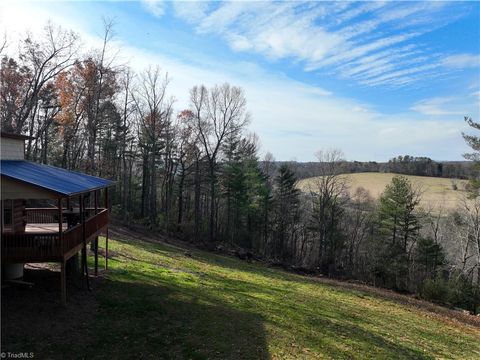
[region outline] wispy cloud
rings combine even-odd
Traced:
[[[442,64],[446,67],[451,68],[455,68],[480,67],[480,55],[466,54],[458,54],[456,55],[452,55],[447,57],[443,59]]]
[[[250,129],[260,136],[263,151],[270,150],[278,160],[296,159],[305,161],[312,160],[314,152],[320,148],[340,147],[349,159],[382,161],[402,153],[426,156],[438,159],[458,159],[467,149],[461,136],[461,131],[467,129],[462,116],[468,114],[477,119],[480,114],[473,94],[464,102],[469,106],[465,106],[456,98],[439,100],[425,99],[412,106],[412,112],[390,113],[377,110],[376,104],[358,100],[317,86],[310,85],[264,68],[257,64],[244,61],[227,61],[205,53],[202,58],[192,49],[189,57],[162,53],[158,48],[145,48],[124,38],[111,45],[121,49],[119,63],[130,59],[130,65],[138,71],[158,63],[172,78],[169,90],[177,99],[175,106],[179,111],[188,105],[188,90],[194,85],[203,83],[208,86],[226,81],[245,88],[248,106],[253,118]],[[419,60],[415,68],[419,73],[431,71],[420,67],[430,64],[420,59],[425,55],[416,44],[402,44],[391,56],[385,48],[334,66],[341,71],[351,71],[350,77],[366,75],[361,79],[368,81],[384,76],[379,82],[393,81],[388,76],[405,69],[397,66],[389,68],[392,62]],[[58,11],[40,5],[10,4],[0,4],[0,28],[4,25],[20,31],[30,27],[35,34],[48,18],[69,28],[73,23],[88,47],[99,46],[102,39],[75,22],[76,18],[70,15],[61,16]],[[342,2],[330,4],[335,13],[346,11],[351,6]],[[374,61],[381,62],[385,69],[374,72],[364,66]],[[468,94],[478,91],[478,82],[467,89]],[[398,78],[408,82],[410,74],[397,74]],[[20,14],[25,21],[20,24],[16,19]],[[206,13],[213,11],[209,3],[205,9]],[[289,3],[281,6],[287,8],[296,4]],[[436,56],[433,63],[437,64],[441,61]],[[244,34],[247,42],[251,43],[251,38]],[[322,17],[318,9],[315,17]],[[191,19],[187,10],[184,15]],[[405,58],[401,55],[411,53]],[[262,4],[253,6],[267,6]]]
[[[175,12],[177,16],[186,21],[190,23],[195,23],[199,21],[204,18],[209,7],[209,3],[205,1],[176,1],[172,3]]]
[[[141,0],[141,3],[144,8],[155,17],[162,17],[165,13],[165,2],[162,0]]]
[[[193,24],[198,33],[212,33],[221,36],[234,51],[247,51],[260,54],[271,60],[288,59],[303,63],[305,71],[326,71],[368,86],[398,86],[434,77],[435,73],[432,69],[453,68],[461,68],[479,66],[478,61],[473,55],[463,54],[451,54],[441,60],[441,54],[418,41],[420,37],[434,30],[447,25],[468,13],[469,4],[441,2],[351,2],[337,3],[323,2],[315,3],[293,2],[278,3],[266,2],[222,2],[202,6],[201,12],[195,12],[196,17],[189,17],[189,22]],[[176,7],[179,17],[185,18],[181,6]]]
[[[413,107],[412,105],[411,110],[415,111],[422,114],[430,116],[436,116],[457,115],[459,116],[466,115],[470,107],[467,105],[460,103],[462,99],[455,97],[437,97],[433,98],[427,99],[417,102]]]

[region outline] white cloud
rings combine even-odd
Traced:
[[[459,54],[453,55],[447,57],[442,60],[442,65],[449,68],[465,68],[472,67],[476,68],[480,67],[480,55],[466,54]]]
[[[162,17],[165,13],[165,2],[162,0],[141,0],[141,3],[144,8],[155,17]]]
[[[450,97],[436,97],[434,98],[426,99],[418,102],[411,107],[411,110],[415,111],[422,114],[429,116],[437,116],[458,115],[460,118],[462,115],[466,115],[471,108],[468,104],[460,104],[462,98]]]
[[[222,4],[216,9],[208,14],[198,23],[197,30],[201,33],[218,33],[224,36],[234,50],[242,50],[251,49],[272,58],[278,58],[293,57],[297,59],[309,61],[320,60],[329,51],[341,42],[341,38],[333,34],[329,34],[321,29],[311,30],[311,22],[322,13],[322,9],[309,9],[305,16],[299,17],[295,11],[296,3],[292,2],[279,3],[259,2],[231,2]],[[238,45],[241,38],[241,46]]]
[[[306,71],[325,70],[346,79],[351,79],[367,86],[400,86],[421,80],[437,78],[440,68],[475,66],[474,59],[465,55],[453,55],[440,62],[437,52],[416,41],[418,37],[456,20],[468,12],[468,5],[443,2],[368,2],[364,3],[350,2],[339,3],[321,2],[314,3],[292,2],[275,3],[269,2],[222,2],[196,13],[195,20],[189,19],[199,33],[212,33],[221,36],[234,51],[246,51],[258,53],[269,59],[289,59],[302,62]],[[369,71],[365,71],[371,57],[379,57],[378,63],[372,63]],[[409,52],[398,52],[399,47],[409,47]],[[409,71],[413,64],[416,71]]]
[[[439,159],[457,159],[467,150],[460,133],[465,127],[464,121],[455,114],[447,115],[440,120],[425,115],[425,102],[423,107],[424,113],[386,114],[375,111],[373,106],[353,99],[340,97],[324,89],[293,80],[283,75],[273,74],[254,64],[245,62],[227,63],[202,56],[201,62],[189,63],[156,51],[139,48],[121,38],[114,46],[121,47],[121,62],[128,58],[132,67],[139,71],[151,64],[159,64],[171,77],[170,93],[178,99],[175,105],[177,111],[188,106],[188,90],[194,85],[203,83],[208,86],[227,81],[244,88],[247,97],[248,107],[253,117],[250,129],[259,135],[264,151],[271,151],[278,160],[296,159],[306,161],[314,159],[313,153],[320,148],[337,147],[344,151],[348,159],[369,160],[384,160],[403,153],[433,157]],[[63,18],[59,14],[21,4],[13,6],[0,6],[0,13],[4,19],[11,19],[20,14],[32,23],[24,22],[20,25],[11,20],[0,25],[25,30],[26,24],[37,26],[43,25],[48,18],[64,24],[75,21],[70,17]],[[74,24],[88,46],[97,46],[100,39],[89,33],[79,24]],[[478,112],[472,111],[472,116],[478,116]],[[191,58],[201,58],[192,54]],[[438,102],[439,110],[443,109]]]
[[[205,1],[176,1],[172,3],[176,16],[190,23],[194,23],[202,19],[206,14],[207,9],[209,8],[209,3]]]

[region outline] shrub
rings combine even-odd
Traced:
[[[472,283],[469,279],[464,276],[461,276],[453,278],[449,281],[449,294],[448,303],[455,307],[456,307],[468,310],[475,314],[477,314],[480,303],[480,288],[476,285]]]
[[[439,303],[444,304],[448,304],[450,297],[449,285],[448,282],[440,278],[434,279],[427,279],[423,285],[420,293],[422,298],[430,301]]]
[[[422,298],[426,300],[451,306],[467,310],[474,314],[478,314],[480,303],[480,289],[478,285],[472,284],[470,280],[464,276],[453,276],[448,281],[441,278],[429,279],[424,282],[420,294]]]

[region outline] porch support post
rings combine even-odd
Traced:
[[[66,307],[66,263],[65,259],[62,259],[61,266],[61,300],[62,306]]]
[[[98,214],[98,190],[94,190],[94,202],[95,214]]]
[[[4,205],[3,207],[4,202],[3,199],[0,199],[0,225],[1,233],[3,233],[4,223]]]
[[[83,195],[79,195],[80,201],[80,215],[82,230],[82,238],[83,242],[82,253],[82,259],[83,271],[85,275],[86,284],[89,291],[91,290],[89,282],[88,270],[87,261],[87,256],[86,235],[85,213],[84,199]]]
[[[108,225],[107,223],[105,242],[105,270],[109,269],[108,268],[108,249],[109,231]],[[107,216],[108,214],[109,209],[108,198],[108,188],[105,188],[105,207],[107,211]]]
[[[108,226],[106,230],[105,245],[105,270],[109,269],[108,268],[108,245],[109,233]]]
[[[94,269],[95,276],[98,276],[98,236],[95,236],[94,242],[94,246],[95,264],[95,271]],[[95,217],[98,213],[98,190],[94,190],[94,199]]]
[[[62,243],[62,230],[63,221],[62,216],[63,218],[62,211],[62,198],[59,198],[58,201],[58,207],[59,225],[59,235],[60,243]]]
[[[105,188],[105,207],[108,211],[109,207],[109,203],[108,192],[108,188]]]
[[[98,236],[96,236],[94,240],[94,259],[95,267],[94,272],[95,276],[98,276]]]

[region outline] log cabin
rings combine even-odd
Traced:
[[[113,185],[112,181],[52,166],[37,163],[25,160],[25,141],[31,139],[26,136],[1,132],[0,146],[1,200],[1,259],[3,280],[22,278],[24,264],[53,262],[60,263],[60,286],[61,302],[65,307],[67,299],[66,288],[67,276],[66,271],[67,263],[81,255],[81,269],[88,287],[87,245],[92,244],[95,260],[95,275],[98,275],[98,236],[104,234],[106,238],[104,253],[106,269],[108,265],[108,227],[109,221],[108,198],[108,188]]]

